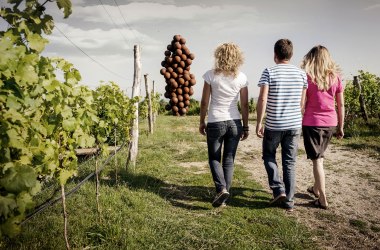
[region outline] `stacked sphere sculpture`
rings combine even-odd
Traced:
[[[164,96],[169,99],[169,104],[165,108],[172,111],[173,115],[180,116],[185,115],[188,111],[190,103],[190,96],[194,94],[193,86],[196,84],[195,75],[190,73],[190,66],[195,56],[190,51],[186,45],[186,39],[179,35],[175,35],[169,45],[167,45],[167,49],[164,53],[165,57],[161,64],[162,67],[160,71],[164,78],[166,83]]]

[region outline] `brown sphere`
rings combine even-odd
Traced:
[[[172,109],[171,105],[169,104],[168,103],[165,107],[165,111],[166,110],[168,111]]]
[[[177,97],[177,94],[175,92],[171,92],[170,95],[170,97]]]
[[[160,74],[163,75],[166,73],[166,68],[162,68],[160,71]]]
[[[187,60],[186,58],[186,63],[187,65],[191,65],[192,63],[192,61],[189,57]]]
[[[165,59],[168,65],[169,63],[169,65],[172,64],[173,60],[173,58],[172,57],[168,57],[166,58]]]
[[[171,75],[169,72],[165,72],[164,75],[165,78],[168,79],[172,76]]]
[[[188,92],[190,96],[194,94],[194,90],[193,87],[190,87],[189,90],[189,92]]]
[[[172,106],[172,110],[175,112],[179,112],[177,111],[179,110],[177,106]]]
[[[180,61],[179,64],[179,65],[181,68],[185,68],[186,65],[184,61]]]
[[[194,74],[190,74],[191,79],[195,79],[195,75]]]
[[[167,46],[167,50],[172,51],[173,50],[173,46],[170,44],[168,45]]]
[[[182,95],[183,91],[181,88],[177,88],[176,91],[176,92],[178,95]]]
[[[185,106],[184,102],[178,102],[178,107],[181,108],[183,108]],[[178,99],[176,100],[178,101]]]
[[[186,43],[186,39],[182,37],[181,37],[179,41],[181,45],[182,44],[185,44]]]
[[[188,87],[189,85],[189,81],[185,81],[183,85],[183,86]]]
[[[174,48],[177,49],[181,49],[181,44],[179,42],[175,42],[174,44]]]
[[[183,74],[183,68],[179,67],[178,68],[177,66],[176,71],[178,74]]]
[[[195,57],[196,56],[192,53],[191,54],[190,52],[189,57],[192,61]]]
[[[190,79],[189,84],[192,86],[196,84],[196,80],[194,79]]]
[[[189,49],[187,48],[185,49],[184,49],[183,53],[189,56],[191,53]]]
[[[176,49],[175,54],[179,56],[183,55],[182,54],[182,50],[180,49]]]
[[[185,115],[187,113],[188,109],[184,108],[182,108],[181,111],[182,114]]]
[[[180,41],[181,37],[181,35],[177,34],[173,36],[173,41],[177,41],[176,42]]]
[[[185,74],[184,72],[183,78],[187,81],[189,81],[191,78],[190,74]]]
[[[178,74],[177,73],[173,71],[172,73],[171,71],[171,77],[173,78],[177,78],[178,76]]]
[[[171,88],[175,88],[174,89],[178,88],[178,83],[174,80],[176,79],[171,78],[170,80]]]
[[[190,104],[190,100],[186,100],[184,101],[185,105],[185,106],[189,106]]]
[[[178,95],[177,97],[179,102],[182,102],[184,99],[182,95]],[[167,98],[168,98],[168,97],[167,96]]]
[[[186,82],[185,81],[181,76],[178,80],[178,82],[181,86],[182,85]]]
[[[181,56],[181,60],[184,61],[188,60],[187,59],[187,58],[186,54],[182,54]]]
[[[174,61],[178,63],[183,59],[181,58],[183,54],[180,56],[176,56],[174,57]]]
[[[168,67],[167,70],[167,72],[171,73],[175,70],[171,67]]]
[[[177,104],[178,102],[178,98],[176,97],[172,97],[171,99],[172,103],[173,103]]]
[[[190,95],[188,94],[183,94],[183,97],[185,101],[188,100],[190,100]]]
[[[189,89],[190,90],[188,87],[184,87],[183,90],[184,93],[189,93]]]
[[[170,56],[171,54],[172,53],[168,50],[167,50],[164,52],[165,56]]]
[[[171,65],[174,69],[178,67],[178,63],[172,63],[172,65]]]

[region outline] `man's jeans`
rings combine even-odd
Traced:
[[[209,163],[214,183],[216,188],[216,192],[218,193],[225,189],[229,191],[231,184],[233,175],[234,167],[234,161],[238,145],[242,131],[242,125],[241,120],[227,120],[229,121],[216,122],[207,124],[207,139],[208,151]],[[223,144],[223,156],[221,154]]]
[[[276,197],[282,193],[286,193],[285,207],[290,208],[294,207],[295,181],[295,164],[297,155],[299,136],[300,138],[300,130],[272,131],[274,130],[265,129],[263,143],[263,157],[264,163],[268,176],[269,185],[273,192],[273,196]],[[281,149],[283,173],[283,181],[281,181],[276,160],[276,150],[281,143]]]

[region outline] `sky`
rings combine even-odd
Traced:
[[[380,76],[380,66],[378,65],[380,37],[380,0],[269,0],[229,0],[159,0],[155,1],[103,0],[72,0],[72,14],[65,20],[55,2],[47,2],[46,13],[53,16],[57,28],[47,37],[50,41],[42,55],[51,57],[56,56],[62,57],[73,64],[81,72],[82,78],[81,84],[87,85],[94,89],[103,82],[115,81],[130,97],[132,91],[134,67],[133,47],[138,44],[141,48],[142,75],[148,74],[148,82],[152,88],[153,80],[155,84],[155,91],[164,94],[166,82],[159,72],[166,48],[177,33],[187,40],[186,45],[195,56],[190,71],[195,75],[197,83],[194,87],[194,98],[200,101],[203,85],[202,75],[208,70],[213,68],[214,61],[213,52],[218,45],[225,42],[233,42],[240,46],[246,59],[240,70],[248,76],[250,97],[257,97],[259,93],[257,85],[262,72],[266,67],[273,66],[273,45],[278,39],[287,38],[293,42],[294,54],[291,63],[299,66],[304,55],[314,46],[320,44],[328,48],[333,58],[340,66],[345,80],[352,80],[353,76],[358,74],[358,70],[363,70]],[[141,95],[145,95],[144,77],[141,77]],[[0,19],[0,27],[3,31],[6,27],[4,21]],[[6,6],[6,0],[0,0],[0,6]]]

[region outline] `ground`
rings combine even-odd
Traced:
[[[330,144],[325,156],[326,189],[329,206],[328,210],[316,209],[309,203],[314,200],[305,189],[313,184],[312,162],[306,159],[302,138],[300,140],[296,168],[296,181],[295,210],[291,213],[286,213],[286,216],[292,216],[298,221],[306,225],[314,232],[315,240],[322,249],[380,249],[380,213],[377,205],[380,200],[380,161],[367,155],[363,152],[340,146]],[[248,139],[240,143],[236,159],[236,164],[243,167],[252,174],[253,179],[258,182],[270,193],[265,169],[261,157],[261,146],[262,140],[253,133],[254,129],[251,126],[251,133]],[[281,163],[279,151],[277,163]]]

